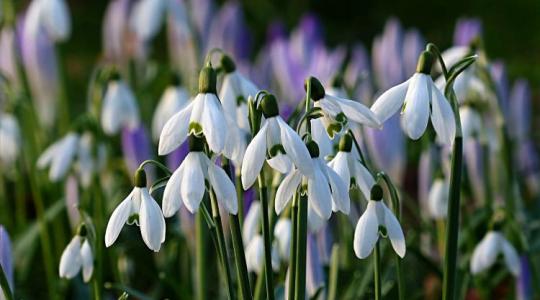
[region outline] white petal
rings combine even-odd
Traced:
[[[261,235],[257,235],[249,242],[245,252],[246,258],[246,262],[248,271],[253,272],[259,274],[262,272],[264,263],[264,241]]]
[[[503,236],[501,240],[502,251],[504,255],[504,260],[506,265],[512,274],[517,277],[520,273],[520,262],[519,257],[516,250],[515,249]]]
[[[39,157],[37,162],[37,166],[39,169],[43,169],[50,165],[56,154],[61,143],[61,141],[59,141],[46,148],[45,150]]]
[[[133,190],[116,208],[113,212],[110,218],[106,229],[105,238],[105,243],[106,247],[111,246],[116,240],[125,223],[126,223],[130,215],[132,207],[132,199],[134,192]]]
[[[347,152],[339,151],[336,155],[332,160],[331,163],[331,167],[341,178],[347,187],[347,188],[350,187],[350,178],[351,176],[349,168],[348,160],[348,156],[349,154]]]
[[[436,179],[433,183],[428,196],[428,206],[430,214],[433,218],[438,219],[445,218],[447,214],[448,196],[449,191],[449,187],[445,180],[441,179]]]
[[[329,184],[321,170],[319,168],[315,168],[313,176],[308,177],[307,183],[308,187],[308,198],[314,209],[319,215],[321,217],[326,220],[330,218],[332,211],[332,205],[331,194]]]
[[[346,214],[349,214],[350,208],[350,200],[348,191],[348,187],[341,178],[335,171],[330,168],[325,166],[327,169],[328,177],[331,188],[332,200],[335,205],[336,209],[341,211]]]
[[[130,20],[131,26],[134,31],[141,40],[146,42],[153,38],[159,31],[160,27],[163,22],[164,13],[166,8],[165,1],[159,0],[140,0],[135,6]]]
[[[323,118],[319,118],[317,119],[311,120],[312,138],[318,145],[319,147],[320,156],[324,158],[329,155],[333,155],[333,144],[321,119]]]
[[[409,80],[391,88],[380,95],[371,107],[371,109],[375,114],[378,118],[381,123],[385,122],[388,119],[393,115],[400,110],[405,100],[405,98],[409,84]]]
[[[499,253],[500,249],[500,238],[499,233],[491,231],[486,234],[486,235],[474,250],[471,258],[470,265],[472,274],[476,274],[481,272],[487,269],[493,265]]]
[[[173,216],[180,208],[182,204],[181,191],[181,187],[184,169],[185,167],[184,160],[180,166],[174,172],[170,178],[167,183],[163,194],[162,207],[163,215],[168,218]]]
[[[322,229],[325,224],[327,224],[327,220],[323,219],[313,208],[313,205],[310,203],[308,203],[308,227],[309,231],[315,233]]]
[[[266,156],[266,135],[268,126],[268,122],[266,122],[255,136],[248,146],[245,153],[244,158],[241,169],[241,173],[242,185],[245,190],[252,186],[260,172],[265,160]]]
[[[453,112],[449,102],[447,100],[437,87],[432,84],[431,119],[432,124],[436,132],[438,137],[443,143],[447,145],[451,145],[454,139],[455,135],[455,121]]]
[[[395,251],[402,259],[406,252],[406,244],[403,232],[399,223],[397,219],[392,212],[384,203],[380,202],[380,203],[384,208],[384,225],[386,228],[388,236]]]
[[[225,113],[231,118],[236,116],[237,103],[238,93],[237,88],[240,84],[238,79],[237,72],[232,72],[234,73],[224,75],[221,89],[219,95],[219,99],[220,99]]]
[[[315,102],[315,106],[319,107],[325,112],[331,116],[334,117],[342,111],[341,107],[335,102],[337,101],[331,101],[336,98],[334,97],[327,97],[329,96],[328,94],[325,98],[319,100],[319,101]]]
[[[378,239],[378,227],[379,225],[376,213],[376,201],[370,200],[367,207],[365,212],[360,218],[357,224],[354,235],[354,239],[353,243],[356,256],[361,259],[365,258],[370,255]]]
[[[410,84],[405,97],[405,108],[403,112],[403,128],[410,138],[414,140],[419,139],[425,131],[428,123],[430,114],[429,109],[431,95],[432,81],[429,75],[417,73],[410,79]]]
[[[356,180],[356,183],[362,192],[366,199],[370,199],[371,189],[375,183],[374,179],[370,172],[359,161],[354,158],[349,158],[353,160],[354,166],[354,176]]]
[[[86,238],[82,245],[80,252],[81,257],[82,261],[83,279],[85,283],[89,282],[92,276],[93,272],[94,261],[93,260],[92,250],[89,243],[87,239]]]
[[[305,145],[300,138],[297,133],[293,130],[292,130],[279,116],[275,118],[280,128],[280,135],[282,144],[287,154],[302,173],[307,176],[313,174],[313,167],[311,161],[310,155]]]
[[[217,199],[227,210],[230,214],[236,215],[238,211],[238,202],[235,187],[231,180],[223,169],[210,162],[208,170],[208,178],[212,187],[215,192]]]
[[[159,140],[162,130],[169,119],[175,114],[180,111],[187,105],[189,100],[189,96],[186,91],[182,88],[174,86],[169,86],[164,92],[154,112],[152,123],[152,136],[155,141]]]
[[[165,233],[165,221],[159,206],[149,193],[147,188],[141,188],[141,207],[139,215],[140,229],[141,235],[146,245],[153,251],[158,252],[164,239]]]
[[[295,169],[285,177],[279,186],[276,192],[275,201],[275,208],[276,214],[280,214],[285,207],[293,196],[297,188],[301,181],[302,177],[298,169]]]
[[[66,137],[62,139],[61,144],[57,149],[57,151],[51,163],[49,173],[49,177],[51,181],[55,182],[63,178],[66,174],[74,158],[78,148],[78,142],[79,138],[77,134],[69,133]]]
[[[179,112],[174,115],[168,120],[163,129],[160,136],[159,141],[159,146],[158,155],[165,155],[171,152],[182,144],[186,140],[188,133],[190,119],[195,101],[195,100]]]
[[[209,147],[214,153],[221,153],[224,147],[227,134],[227,125],[224,114],[222,110],[220,102],[214,94],[205,94],[205,105],[201,121],[204,134]]]
[[[364,105],[358,102],[346,99],[337,98],[336,101],[347,118],[355,122],[371,127],[376,128],[381,128],[382,124],[377,116],[374,112]],[[326,97],[334,97],[329,95]]]
[[[279,154],[267,160],[267,162],[272,168],[281,173],[284,174],[288,173],[293,167],[293,165],[291,161],[288,156],[281,153],[279,153]]]
[[[278,243],[280,255],[285,261],[288,261],[290,254],[291,233],[292,225],[291,220],[287,218],[280,218],[277,222],[274,228],[274,235]]]
[[[259,225],[258,227],[260,216],[260,203],[257,201],[253,201],[250,207],[248,212],[245,217],[243,224],[242,232],[242,236],[245,246],[256,235],[259,229]]]
[[[185,167],[181,185],[181,196],[187,209],[192,213],[195,213],[198,209],[205,192],[204,174],[202,168],[202,162],[198,155],[204,155],[200,152],[190,152],[184,161]]]
[[[49,35],[51,35],[51,38],[56,41],[62,41],[68,38],[70,34],[71,30],[71,23],[70,14],[67,6],[64,0],[45,0],[41,4],[43,21]]]
[[[78,273],[81,267],[82,261],[80,253],[81,247],[81,239],[77,234],[70,242],[66,247],[62,254],[60,261],[59,270],[59,276],[63,278],[71,279]]]

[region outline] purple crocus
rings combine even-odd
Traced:
[[[129,17],[132,4],[132,0],[112,0],[107,6],[103,22],[102,34],[103,38],[102,42],[105,59],[118,65],[125,65],[130,57],[131,57],[130,52],[128,33],[129,23]]]
[[[373,43],[372,50],[372,64],[376,83],[380,90],[385,90],[404,81],[406,78],[403,68],[402,57],[403,30],[399,21],[395,18],[390,18],[386,23],[384,31],[382,35],[376,37]]]
[[[509,84],[505,64],[501,61],[496,61],[491,64],[490,71],[492,77],[495,84],[498,101],[502,111],[505,115],[505,119],[509,120],[508,119],[508,115],[509,95]]]
[[[122,149],[126,165],[130,174],[134,174],[141,163],[146,160],[152,158],[151,143],[146,129],[142,125],[132,130],[125,128],[122,129]],[[145,169],[150,179],[154,178],[153,173],[153,168],[150,166],[146,166]]]
[[[525,254],[520,257],[520,273],[517,279],[516,284],[517,285],[516,292],[517,293],[516,298],[518,300],[529,300],[533,299],[533,293],[531,272],[531,268],[529,260]]]
[[[423,37],[420,32],[416,29],[409,29],[405,34],[403,40],[403,63],[404,73],[406,77],[413,75],[416,70],[418,58],[420,54],[425,48],[425,41]]]
[[[521,142],[528,138],[530,134],[531,120],[531,91],[528,82],[523,79],[518,79],[514,84],[510,96],[510,114],[509,127],[508,125],[509,132],[517,143]]]
[[[14,281],[13,275],[14,271],[13,266],[12,247],[9,235],[5,228],[0,224],[0,264],[6,276],[9,285],[12,291],[13,291],[14,284],[13,279]],[[3,293],[1,297],[3,300]]]
[[[306,295],[310,297],[314,296],[317,291],[320,287],[324,285],[323,267],[320,260],[320,256],[318,250],[315,236],[312,234],[308,234],[307,239],[306,267]]]
[[[347,85],[353,89],[353,96],[363,100],[371,98],[373,93],[371,78],[370,63],[367,51],[363,44],[359,43],[354,45],[351,54],[351,59],[346,68],[344,78]]]
[[[454,45],[459,46],[467,46],[475,39],[482,35],[482,24],[480,20],[475,18],[460,18],[457,22],[455,27],[454,36]]]

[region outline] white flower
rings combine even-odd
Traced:
[[[503,255],[504,261],[507,267],[514,276],[518,276],[520,272],[520,264],[518,255],[515,249],[498,230],[490,230],[479,244],[475,248],[470,261],[471,274],[477,274],[490,268],[495,262],[500,253]]]
[[[59,276],[62,278],[70,279],[76,276],[82,268],[83,278],[84,282],[89,282],[92,276],[93,270],[93,257],[92,250],[88,241],[85,237],[81,237],[80,235],[75,235],[63,252],[60,260],[59,271]]]
[[[62,41],[66,40],[69,36],[71,32],[71,20],[68,8],[64,0],[36,0],[41,2],[41,16],[43,24],[51,38],[56,41]]]
[[[369,199],[371,189],[375,183],[372,175],[360,161],[359,156],[356,151],[352,152],[352,139],[349,134],[347,134],[343,136],[342,135],[339,146],[339,151],[333,159],[328,164],[341,178],[347,187],[351,187],[355,186],[358,187],[365,197],[367,199]]]
[[[97,145],[94,136],[89,132],[84,132],[79,138],[77,154],[76,169],[83,187],[89,187],[91,183],[93,175],[103,168],[105,163],[106,157],[106,152],[105,145],[101,144]],[[93,155],[94,150],[97,146],[97,155]]]
[[[159,206],[150,194],[146,186],[146,176],[143,170],[139,169],[136,174],[135,179],[135,186],[131,193],[119,204],[113,212],[110,218],[106,229],[105,238],[105,243],[106,247],[111,246],[117,239],[123,227],[126,223],[130,225],[134,223],[140,227],[141,236],[148,248],[156,252],[160,250],[161,245],[165,240],[166,227],[165,226],[165,221]]]
[[[171,152],[179,146],[185,141],[189,134],[199,135],[204,134],[210,150],[216,153],[221,153],[224,148],[228,132],[226,119],[220,102],[216,95],[215,88],[216,76],[215,71],[209,66],[203,68],[200,74],[199,87],[199,93],[192,102],[169,119],[162,130],[159,141],[159,147],[158,151],[159,155],[165,155]]]
[[[264,241],[262,235],[256,235],[253,239],[249,241],[248,245],[245,251],[246,259],[246,263],[248,271],[257,273],[258,275],[262,272],[264,265]],[[272,268],[274,271],[278,271],[280,262],[277,247],[275,242],[272,246],[271,256],[272,264]]]
[[[292,224],[290,219],[286,218],[280,218],[276,223],[274,228],[274,232],[275,242],[277,242],[280,257],[285,261],[289,261],[291,242],[291,234]]]
[[[375,185],[372,190],[372,200],[369,200],[366,210],[359,220],[356,227],[354,235],[354,250],[357,257],[363,259],[370,255],[379,238],[379,228],[383,226],[394,250],[399,256],[403,258],[406,251],[406,247],[404,235],[400,225],[397,219],[391,211],[382,200],[382,190],[379,185]],[[373,191],[378,190],[377,193]]]
[[[241,169],[241,178],[244,189],[248,189],[253,184],[261,170],[265,160],[274,169],[282,173],[290,172],[293,162],[302,174],[309,175],[313,174],[313,168],[307,148],[298,135],[278,114],[277,103],[273,95],[266,95],[260,103],[266,120],[247,148],[244,157]]]
[[[391,88],[379,96],[371,108],[383,123],[384,122],[403,107],[402,116],[402,126],[404,130],[410,138],[415,140],[420,138],[426,130],[428,122],[431,116],[431,122],[437,134],[438,140],[446,144],[451,144],[455,136],[455,121],[452,109],[447,99],[435,85],[429,73],[431,68],[431,54],[428,52],[423,52],[420,57],[417,72],[408,80],[398,85]]]
[[[165,217],[171,217],[181,207],[182,201],[191,213],[195,213],[198,209],[205,192],[205,180],[207,180],[214,191],[218,200],[227,210],[230,214],[236,214],[238,210],[238,206],[236,192],[234,185],[224,170],[218,166],[205,155],[202,151],[202,145],[192,146],[198,142],[202,144],[200,140],[194,142],[190,141],[190,151],[182,163],[172,175],[165,188],[163,198],[163,213]]]
[[[152,136],[155,141],[158,141],[161,133],[166,123],[174,114],[178,112],[185,107],[188,103],[190,97],[187,91],[183,88],[179,86],[169,86],[165,91],[160,100],[158,104],[154,113],[152,125]]]
[[[167,7],[167,2],[163,0],[140,0],[135,5],[130,21],[131,27],[136,34],[141,40],[146,42],[150,40],[158,33],[163,22]]]
[[[15,161],[18,157],[21,145],[21,138],[20,131],[18,123],[16,119],[13,115],[4,113],[0,113],[0,163],[6,166],[11,166]]]
[[[438,178],[434,180],[434,181],[429,192],[428,199],[428,208],[430,216],[435,219],[441,219],[446,218],[447,214],[448,198],[449,188],[449,184],[442,178]]]
[[[260,227],[258,225],[260,221],[261,210],[260,209],[260,201],[253,201],[244,219],[242,230],[242,237],[244,242],[251,241],[252,239],[257,233]]]
[[[480,115],[477,110],[467,105],[465,105],[460,107],[459,112],[460,110],[460,115],[462,128],[463,140],[465,141],[470,138],[474,138],[478,139],[482,131],[482,119]]]
[[[286,176],[281,183],[276,193],[275,206],[275,212],[279,215],[293,196],[301,183],[302,187],[307,186],[307,191],[302,191],[302,193],[307,193],[307,197],[314,210],[319,216],[325,220],[330,218],[332,211],[341,211],[348,215],[350,208],[350,201],[348,192],[348,188],[338,174],[324,163],[322,159],[318,157],[318,150],[315,142],[311,141],[308,146],[313,154],[311,162],[314,172],[310,175],[303,175],[299,169],[295,169]]]
[[[138,106],[134,95],[129,86],[120,79],[114,79],[109,81],[102,105],[101,118],[101,124],[104,132],[109,135],[113,135],[119,132],[122,127],[127,127],[130,129],[136,129],[140,121]]]
[[[54,182],[58,181],[65,176],[75,157],[78,149],[79,135],[73,132],[70,132],[60,140],[52,144],[42,153],[37,162],[37,166],[40,170],[50,166],[49,175],[49,179]]]

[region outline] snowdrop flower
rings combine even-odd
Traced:
[[[190,134],[200,135],[203,134],[210,149],[215,153],[221,153],[225,145],[225,141],[227,136],[227,125],[223,109],[216,94],[216,72],[209,64],[201,70],[199,78],[199,93],[191,103],[170,118],[165,125],[160,135],[158,151],[159,155],[165,155],[171,152],[183,143]]]
[[[447,213],[449,186],[448,182],[441,177],[434,179],[428,197],[428,210],[431,217],[435,219],[443,219],[447,217]]]
[[[319,156],[319,150],[317,145],[313,140],[307,143],[307,147],[312,158],[310,163],[313,167],[313,173],[309,175],[304,175],[299,169],[295,169],[286,176],[281,183],[276,193],[275,208],[276,213],[280,214],[294,194],[299,186],[302,185],[302,194],[307,196],[309,203],[318,215],[325,220],[330,218],[332,211],[341,211],[348,215],[350,208],[350,201],[347,187],[339,175],[329,167],[325,163]]]
[[[68,8],[64,0],[33,0],[29,7],[29,12],[27,16],[32,20],[28,21],[27,25],[31,25],[26,30],[35,37],[37,37],[39,28],[43,28],[51,39],[55,41],[64,41],[69,37],[71,30],[71,20]]]
[[[0,164],[7,166],[11,166],[15,161],[18,157],[21,145],[21,140],[20,131],[18,123],[16,119],[13,115],[5,113],[0,113]]]
[[[49,179],[53,182],[60,181],[58,180],[63,179],[77,154],[79,139],[79,134],[74,132],[70,132],[63,137],[63,138],[49,146],[39,157],[37,163],[37,167],[40,169],[44,169],[50,166],[49,175]]]
[[[84,282],[89,282],[92,276],[94,264],[92,250],[87,237],[86,236],[86,228],[83,223],[79,228],[77,235],[74,236],[63,252],[60,260],[59,271],[60,278],[72,279],[82,270],[83,278]]]
[[[280,218],[276,223],[274,229],[274,236],[277,243],[280,257],[285,261],[289,260],[290,253],[291,237],[291,232],[292,224],[290,219],[286,218]]]
[[[419,58],[417,68],[417,72],[408,80],[398,85],[391,88],[379,96],[371,108],[379,118],[382,123],[387,120],[402,107],[402,125],[404,130],[409,137],[415,140],[420,138],[426,130],[429,119],[431,116],[431,121],[439,140],[446,144],[451,144],[454,138],[456,129],[453,111],[449,103],[445,97],[435,85],[430,75],[433,60],[433,56],[429,51],[424,51]]]
[[[480,114],[475,108],[468,105],[462,105],[459,109],[461,121],[463,138],[466,141],[472,138],[478,139],[482,131],[482,119]]]
[[[167,10],[167,0],[141,0],[134,6],[130,21],[132,29],[141,40],[146,42],[152,39],[159,31],[164,19],[164,15]]]
[[[324,88],[320,82],[314,77],[311,77],[306,80],[305,88],[307,89],[307,84],[311,84],[311,97],[314,102],[314,106],[322,109],[324,116],[320,118],[323,123],[330,138],[333,138],[334,134],[340,132],[345,126],[349,120],[375,128],[381,127],[381,124],[377,117],[370,109],[359,102],[342,98],[326,93]],[[311,122],[317,122],[318,118]]]
[[[280,117],[276,98],[273,95],[269,94],[263,97],[259,105],[265,118],[264,123],[247,148],[245,154],[241,169],[241,174],[242,184],[245,190],[252,186],[263,166],[265,159],[273,169],[283,173],[290,172],[293,163],[303,175],[312,175],[314,168],[310,159],[310,153],[296,132]]]
[[[234,185],[224,170],[208,158],[203,151],[204,149],[204,139],[191,135],[189,139],[190,145],[190,151],[180,166],[174,171],[165,188],[163,198],[163,215],[170,218],[181,206],[183,202],[187,209],[192,213],[197,212],[205,192],[205,180],[208,181],[211,187],[214,191],[219,202],[230,214],[237,214],[238,206],[236,193]]]
[[[364,213],[360,218],[355,229],[353,245],[355,253],[358,258],[363,259],[369,256],[378,241],[380,234],[389,238],[395,252],[403,259],[406,251],[406,247],[404,235],[400,225],[397,219],[391,211],[382,200],[383,192],[380,186],[377,184],[372,187],[370,200]]]
[[[161,245],[165,240],[166,227],[165,226],[165,221],[160,208],[147,189],[146,174],[143,169],[139,169],[135,174],[135,186],[131,193],[119,204],[113,212],[110,218],[106,229],[105,238],[105,243],[106,247],[111,246],[117,239],[123,227],[126,223],[129,225],[135,224],[140,227],[141,236],[147,247],[157,253],[160,249]]]
[[[263,271],[264,265],[264,240],[262,236],[258,234],[249,242],[245,250],[246,259],[246,263],[248,271],[253,272],[259,274]],[[272,269],[277,272],[279,270],[279,266],[280,262],[278,254],[278,249],[275,242],[272,246],[271,256],[272,264]]]
[[[360,161],[357,152],[352,152],[352,137],[348,134],[346,134],[341,137],[339,144],[339,151],[333,159],[327,165],[334,170],[341,178],[347,187],[358,187],[365,197],[367,199],[369,199],[371,189],[375,183],[372,175]]]
[[[104,132],[109,135],[113,135],[118,133],[122,127],[127,127],[130,129],[135,129],[138,125],[140,121],[139,111],[136,99],[133,93],[129,87],[120,77],[118,73],[114,73],[109,81],[103,101],[101,113],[101,124]]]
[[[152,136],[155,141],[158,141],[161,133],[166,123],[173,115],[181,110],[188,104],[190,97],[187,90],[180,86],[179,77],[175,75],[171,83],[164,92],[155,110],[152,123]]]
[[[475,248],[470,261],[470,269],[472,274],[478,274],[490,268],[495,262],[498,256],[502,254],[505,263],[507,267],[514,276],[518,276],[520,272],[520,263],[518,255],[515,249],[508,241],[498,230],[494,229],[489,231],[479,244]]]

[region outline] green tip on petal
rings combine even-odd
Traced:
[[[205,94],[208,93],[217,94],[217,76],[216,71],[210,66],[212,65],[208,65],[204,67],[203,67],[200,73],[199,78],[199,93]]]
[[[315,101],[317,101],[325,97],[325,90],[321,83],[317,78],[310,76],[304,83],[304,88],[307,93],[307,87],[308,83],[310,84],[311,88],[311,98]]]
[[[144,169],[141,168],[136,170],[134,178],[135,186],[141,188],[146,187],[147,185],[146,173],[145,173]]]
[[[348,134],[344,134],[341,138],[339,142],[339,151],[347,152],[351,152],[352,148],[352,139],[350,135]]]
[[[231,57],[227,55],[223,55],[221,58],[221,65],[225,73],[231,73],[235,71],[236,70],[236,66],[234,62]]]
[[[370,195],[370,199],[375,201],[379,201],[382,200],[383,195],[383,191],[381,186],[377,184],[375,184],[371,189]]]
[[[80,224],[77,230],[77,235],[81,237],[85,237],[87,234],[87,229],[85,224],[83,223],[81,224]]]
[[[432,53],[429,51],[424,51],[419,55],[416,71],[417,73],[421,73],[429,75],[431,73],[431,69],[434,61],[434,57]]]
[[[276,97],[271,94],[267,94],[263,96],[263,97],[260,104],[262,109],[263,115],[267,118],[275,117],[275,116],[279,115],[279,110]]]

